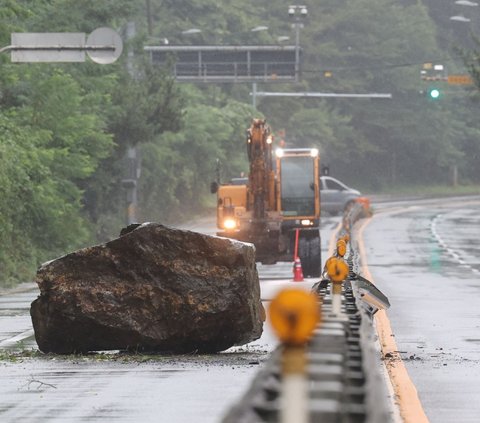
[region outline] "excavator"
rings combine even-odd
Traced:
[[[228,184],[223,184],[218,180],[212,183],[211,192],[217,194],[217,235],[255,244],[256,250],[256,260],[264,264],[273,264],[280,261],[293,261],[298,257],[301,262],[304,276],[317,278],[321,273],[320,206],[319,175],[319,151],[314,148],[278,148],[273,151],[273,136],[269,126],[264,119],[254,119],[247,131],[246,143],[249,166],[248,178],[233,178]]]

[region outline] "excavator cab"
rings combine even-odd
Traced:
[[[303,272],[306,276],[317,277],[321,274],[321,246],[319,224],[320,226],[319,163],[319,154],[317,149],[302,149],[276,149],[276,160],[277,206],[282,216],[281,232],[279,238],[286,247],[288,255],[293,256],[295,249],[296,230],[299,232],[298,243],[298,255],[302,264]]]
[[[318,221],[320,214],[320,205],[318,179],[318,149],[276,149],[277,164],[276,168],[278,188],[278,205],[282,215],[285,220],[305,220]]]

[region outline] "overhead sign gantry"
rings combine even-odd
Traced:
[[[215,45],[193,46],[145,46],[144,50],[150,54],[151,64],[172,66],[172,72],[176,80],[184,82],[293,82],[298,80],[298,48],[294,46],[263,45],[259,46],[247,45]]]

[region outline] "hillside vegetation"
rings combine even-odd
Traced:
[[[30,279],[40,263],[74,249],[113,238],[125,222],[125,191],[120,183],[125,176],[125,154],[129,146],[138,146],[143,161],[139,189],[139,219],[169,223],[185,219],[213,204],[208,187],[215,174],[217,158],[222,165],[221,175],[224,180],[247,170],[243,133],[253,116],[265,116],[275,132],[284,131],[287,146],[318,146],[324,163],[329,165],[332,174],[354,185],[372,190],[401,185],[450,183],[452,169],[457,168],[460,183],[479,183],[480,127],[475,89],[442,85],[443,97],[430,102],[424,93],[429,86],[419,78],[423,62],[443,63],[451,73],[466,73],[461,56],[468,62],[468,70],[477,78],[478,54],[472,51],[476,42],[462,39],[464,32],[445,29],[445,15],[435,2],[380,0],[324,0],[319,4],[307,3],[310,12],[300,35],[303,52],[302,81],[297,84],[259,84],[260,90],[359,93],[392,93],[392,100],[259,98],[256,111],[251,107],[250,84],[196,85],[176,83],[164,69],[152,67],[143,53],[143,46],[161,43],[166,37],[171,44],[277,44],[278,35],[294,36],[287,14],[288,2],[257,1],[231,0],[6,0],[0,3],[0,45],[9,45],[11,32],[87,32],[106,25],[124,35],[127,22],[136,22],[137,35],[126,43],[124,54],[115,64],[103,66],[89,62],[73,64],[12,64],[6,52],[0,58],[0,283],[7,284]],[[134,52],[133,71],[127,71],[127,51]],[[202,31],[188,36],[181,32],[192,27]],[[268,26],[268,31],[251,32],[258,25]]]

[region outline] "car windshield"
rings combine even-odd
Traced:
[[[335,181],[331,179],[325,179],[326,190],[327,189],[334,190],[338,190],[340,191],[345,190],[346,187]]]

